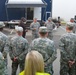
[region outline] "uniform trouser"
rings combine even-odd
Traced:
[[[26,34],[25,30],[24,32],[23,30],[23,36],[22,34],[23,38],[25,38]]]
[[[32,40],[33,40],[39,37],[39,35],[37,34],[32,34]]]
[[[76,60],[75,62],[75,75],[76,75]]]
[[[1,68],[0,69],[0,75],[8,75],[7,64],[7,59],[4,59],[3,63],[1,64],[0,65],[2,65],[5,67]]]
[[[53,70],[53,66],[51,65],[49,65],[44,68],[45,72],[51,74],[49,75],[53,75],[54,71]]]
[[[19,64],[20,67],[20,72],[24,70],[24,62],[12,61],[12,75],[16,75],[16,72]]]
[[[53,33],[52,32],[48,32],[48,37],[51,41],[53,38]]]
[[[62,62],[60,62],[60,75],[69,75],[67,74],[72,75],[76,75],[75,72],[75,65],[73,65],[70,69],[69,65]]]
[[[8,62],[7,64],[7,58],[5,58],[4,61],[4,66],[5,64],[4,71],[4,75],[8,75],[8,71],[7,66]]]

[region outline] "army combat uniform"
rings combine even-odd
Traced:
[[[59,45],[61,50],[60,51],[61,55],[60,62],[60,75],[68,75],[66,74],[72,75],[76,75],[75,72],[75,64],[72,65],[72,67],[69,67],[69,63],[68,65],[69,61],[76,61],[75,57],[76,59],[76,35],[74,33],[70,32],[68,32],[68,33],[63,35],[60,39],[60,41]]]
[[[34,23],[36,22],[32,22],[30,26],[30,28],[32,31],[32,39],[38,38],[39,36],[38,31],[40,26],[39,22]],[[35,30],[33,29],[36,28]]]
[[[73,17],[72,19],[71,17],[70,22],[71,23],[73,24],[73,33],[76,33],[76,23]]]
[[[53,30],[55,26],[55,23],[51,21],[52,22],[47,21],[46,20],[45,25],[48,29],[48,37],[51,41],[53,38]]]
[[[76,33],[76,23],[73,23],[74,27],[73,29],[73,33]]]
[[[57,58],[57,54],[56,49],[54,45],[54,42],[46,37],[47,38],[43,38],[39,37],[41,38],[34,39],[31,44],[31,50],[36,50],[40,52],[43,56],[45,64],[45,72],[50,73],[52,75],[53,74],[53,70],[52,65],[53,61]],[[42,28],[41,26],[39,29],[40,32],[40,28]],[[45,31],[45,27],[43,30]],[[42,32],[42,29],[41,30]]]
[[[3,54],[4,58],[5,71],[6,72],[5,75],[8,75],[7,66],[7,56],[8,50],[6,50],[7,46],[6,45],[8,38],[6,35],[1,32],[0,33],[0,52]]]
[[[21,36],[15,36],[17,37],[13,37],[10,42],[9,53],[10,56],[12,61],[12,75],[16,75],[16,70],[17,72],[18,65],[20,65],[20,71],[24,70],[24,67],[25,57],[28,51],[28,41],[24,38]],[[17,59],[14,58],[18,57],[17,58]]]
[[[3,55],[0,51],[0,75],[6,75],[5,69],[5,65],[3,64],[5,64]]]

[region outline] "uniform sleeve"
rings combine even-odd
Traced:
[[[34,50],[34,44],[35,38],[30,45],[28,51],[29,52],[32,50]]]
[[[44,26],[47,26],[47,20],[44,24]]]
[[[56,25],[53,21],[53,30],[56,26]]]
[[[34,30],[33,25],[31,22],[30,29],[33,30]]]
[[[5,44],[3,54],[4,58],[6,58],[8,53],[9,53],[10,46],[9,42],[10,44],[9,38],[7,38],[5,42]]]
[[[12,53],[13,53],[12,47],[11,46],[12,40],[10,39],[11,40],[7,39],[4,49],[4,50],[3,54],[4,58],[8,58],[7,57],[8,52],[10,57],[12,60],[13,58],[14,57]]]
[[[12,46],[12,44],[13,40],[11,39],[9,43],[8,45],[7,43],[8,47],[7,47],[9,50],[9,55],[12,60],[14,57],[12,53],[13,53]]]
[[[75,33],[75,24],[73,22],[73,33]]]
[[[62,36],[60,39],[59,44],[60,49],[61,59],[67,62],[68,60],[69,62],[69,57],[68,59],[69,56],[65,49],[65,37]]]
[[[48,66],[48,64],[52,64],[53,62],[57,57],[57,51],[54,44],[54,41],[51,45],[52,56],[50,56],[50,57],[46,63]]]
[[[64,50],[65,46],[65,41],[63,36],[62,36],[59,41],[59,44],[60,50],[64,51],[65,49]]]
[[[21,60],[25,59],[25,57],[28,52],[28,50],[29,46],[28,41],[26,41],[24,50],[23,51],[18,57],[19,60]]]
[[[76,61],[76,45],[75,47],[75,63]],[[76,44],[76,43],[75,42],[75,44]]]
[[[39,27],[40,27],[40,23],[38,22]]]
[[[0,73],[1,71],[4,67],[5,65],[4,66],[4,61],[2,53],[0,51]]]

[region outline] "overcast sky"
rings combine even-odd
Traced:
[[[59,17],[66,19],[64,20],[69,21],[69,19],[74,17],[76,14],[76,0],[53,0],[53,9],[52,14],[53,12],[53,17],[54,17],[61,16]]]

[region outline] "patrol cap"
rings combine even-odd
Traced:
[[[6,25],[2,22],[0,22],[0,28],[6,27],[4,26]]]
[[[21,32],[23,32],[23,28],[18,26],[15,26],[15,30]]]
[[[49,17],[48,20],[52,20],[52,17]]]
[[[69,22],[67,23],[67,27],[73,27],[75,25],[73,23]]]
[[[39,32],[48,32],[47,27],[43,26],[39,28]]]

